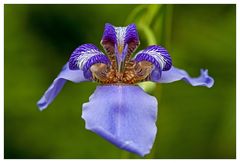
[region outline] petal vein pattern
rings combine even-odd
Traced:
[[[86,125],[86,128],[100,135],[104,138],[108,140],[115,145],[123,149],[133,152],[142,156],[150,152],[156,135],[157,129],[155,124],[157,116],[157,102],[156,98],[145,93],[140,87],[136,86],[122,86],[110,85],[108,86],[98,86],[92,96],[90,97],[89,102],[84,104],[83,109],[82,117],[85,121]]]

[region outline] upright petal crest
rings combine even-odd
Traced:
[[[116,27],[108,23],[105,26],[104,33],[101,42],[101,44],[105,50],[108,55],[114,66],[118,67],[118,70],[121,70],[122,67],[124,67],[125,63],[129,61],[131,55],[136,49],[140,43],[137,30],[135,24],[131,24],[125,27]]]
[[[114,26],[108,23],[105,24],[104,32],[102,37],[101,44],[105,50],[108,55],[113,55],[115,52],[115,45],[117,45],[117,38],[115,28]]]
[[[138,34],[137,29],[135,24],[131,24],[125,27],[116,27],[106,22],[103,35],[101,42],[101,44],[108,54],[112,54],[116,53],[116,51],[120,54],[122,53],[126,45],[128,45],[127,54],[132,54],[136,49],[140,43]]]
[[[126,53],[131,54],[137,49],[138,45],[139,47],[140,42],[136,26],[135,24],[131,24],[127,26],[126,31],[126,35],[124,41],[126,45],[127,43],[128,47],[128,52]]]

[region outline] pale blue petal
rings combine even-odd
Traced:
[[[190,77],[186,71],[176,68],[172,66],[172,68],[170,70],[166,71],[162,71],[162,75],[160,79],[154,82],[165,83],[169,83],[181,80],[183,80],[192,85],[193,86],[205,86],[209,88],[213,86],[214,82],[214,79],[208,75],[208,70],[205,70],[201,69],[201,75],[198,77],[194,78]]]
[[[114,85],[106,85],[104,86],[98,86],[94,93],[90,98],[89,102],[83,105],[83,110],[82,117],[85,121],[86,125],[86,128],[98,134],[120,148],[137,154],[143,156],[149,153],[151,149],[154,142],[157,130],[155,123],[157,116],[157,101],[155,97],[151,96],[146,93],[138,86]]]
[[[55,98],[61,90],[67,80],[77,83],[85,81],[87,81],[87,79],[85,79],[83,75],[83,71],[81,70],[70,70],[69,67],[69,63],[65,64],[60,73],[47,90],[42,97],[38,102],[37,105],[41,111],[42,110],[45,109]]]

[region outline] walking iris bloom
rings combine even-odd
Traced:
[[[156,98],[145,93],[136,83],[146,81],[151,81],[159,83],[169,83],[180,80],[184,80],[193,86],[205,86],[209,88],[213,86],[214,80],[209,76],[207,70],[201,70],[201,75],[196,78],[191,78],[186,71],[173,67],[171,57],[165,48],[155,45],[150,46],[145,49],[140,51],[133,57],[131,56],[140,44],[138,33],[135,25],[131,24],[126,27],[117,27],[106,23],[101,43],[107,55],[100,51],[97,47],[92,44],[84,44],[75,49],[71,55],[69,60],[65,65],[60,73],[42,97],[37,104],[40,110],[44,109],[51,103],[61,90],[67,80],[77,83],[85,81],[95,81],[100,83],[89,99],[89,102],[83,104],[82,118],[85,120],[86,128],[98,134],[120,148],[137,154],[143,156],[149,153],[154,142],[157,130],[155,122],[156,122],[158,104]]]

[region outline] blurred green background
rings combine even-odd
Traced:
[[[150,89],[149,93],[157,97],[159,102],[157,126],[158,132],[152,151],[144,158],[235,158],[236,150],[236,11],[236,5],[92,5],[20,5],[4,4],[4,11],[4,127],[4,158],[142,158],[134,154],[121,150],[94,133],[85,129],[81,113],[82,104],[86,102],[96,87],[97,83],[84,83],[76,84],[68,82],[52,104],[41,113],[37,108],[36,103],[60,71],[74,49],[84,43],[93,43],[101,48],[99,43],[103,32],[104,24],[108,22],[118,26],[124,26],[133,22],[137,24],[141,41],[141,45],[138,50],[142,49],[150,44],[158,44],[167,48],[171,55],[174,66],[187,70],[191,76],[198,76],[200,68],[207,68],[215,80],[215,85],[210,89],[203,87],[193,87],[182,81],[169,84],[158,84],[154,89]]]

